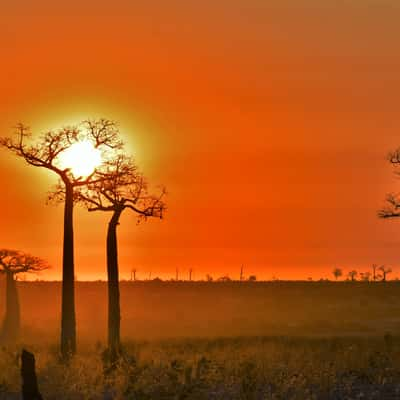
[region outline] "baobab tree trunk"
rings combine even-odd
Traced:
[[[61,354],[63,359],[67,359],[76,352],[76,326],[74,288],[74,252],[73,229],[73,208],[74,204],[73,193],[73,185],[66,183],[65,186],[66,190],[64,216],[64,230],[63,253],[63,271],[62,294],[61,343]]]
[[[6,305],[5,316],[0,337],[3,344],[9,344],[14,343],[17,341],[20,331],[20,307],[18,293],[13,273],[9,271],[6,271]]]
[[[117,238],[117,228],[122,209],[117,209],[114,212],[108,226],[107,239],[107,263],[108,285],[108,342],[110,361],[113,362],[117,359],[120,349],[120,303],[119,280],[118,261]]]

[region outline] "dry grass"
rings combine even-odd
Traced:
[[[39,384],[45,399],[144,399],[332,399],[395,399],[400,395],[400,339],[388,335],[383,338],[332,338],[318,339],[296,338],[255,338],[193,339],[129,343],[125,349],[125,357],[113,373],[105,373],[101,345],[81,350],[68,367],[59,363],[56,351],[46,347],[35,347],[30,349],[36,354]],[[20,383],[17,355],[18,349],[10,350],[3,349],[0,354],[0,390],[3,394],[18,391]]]

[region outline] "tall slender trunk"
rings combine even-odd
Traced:
[[[67,359],[76,352],[76,326],[74,288],[74,252],[73,229],[73,185],[66,183],[65,186],[66,190],[64,216],[64,230],[63,253],[63,271],[62,294],[62,310],[61,333],[61,354],[64,359]]]
[[[107,239],[107,263],[108,285],[108,344],[110,357],[111,361],[115,361],[120,350],[120,303],[119,280],[118,261],[117,238],[117,228],[122,209],[118,208],[114,212],[108,226]]]
[[[8,344],[16,342],[18,339],[20,331],[20,307],[18,293],[15,280],[14,275],[11,271],[6,271],[6,306],[5,315],[2,328],[1,335],[1,340],[3,344]]]

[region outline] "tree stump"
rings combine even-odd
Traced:
[[[21,365],[22,387],[22,400],[43,400],[38,388],[37,378],[35,368],[35,358],[33,354],[23,349],[21,357]]]

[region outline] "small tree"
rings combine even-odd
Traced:
[[[372,271],[373,281],[376,281],[378,276],[377,272],[378,268],[378,265],[376,264],[372,264]]]
[[[386,282],[387,278],[387,275],[392,272],[392,269],[390,268],[388,268],[384,265],[383,265],[378,269],[381,271],[382,275],[382,281],[385,282]]]
[[[355,281],[358,274],[359,273],[355,270],[352,270],[348,272],[348,276],[351,281],[353,282]]]
[[[18,339],[20,330],[20,306],[18,293],[16,283],[16,275],[23,273],[37,273],[49,267],[47,263],[41,259],[19,251],[7,249],[0,249],[0,273],[6,276],[6,306],[5,315],[0,336],[0,342],[4,344],[15,342]]]
[[[134,267],[131,271],[131,278],[130,280],[136,281],[136,275],[137,269],[135,268]]]
[[[54,192],[50,194],[50,198],[57,197],[61,187],[63,189],[64,217],[63,258],[62,297],[61,324],[61,354],[65,360],[76,351],[76,327],[74,281],[75,272],[74,263],[73,211],[76,188],[85,186],[93,182],[96,168],[87,176],[76,176],[70,166],[62,165],[62,158],[74,145],[88,143],[95,149],[102,152],[105,157],[109,149],[117,150],[122,148],[122,143],[119,138],[119,133],[115,123],[105,119],[94,121],[84,121],[79,125],[46,132],[35,142],[26,142],[32,136],[29,128],[22,124],[17,125],[17,138],[0,138],[0,146],[4,147],[19,157],[23,158],[29,165],[50,170],[58,176],[59,182]]]
[[[339,280],[337,279],[343,275],[343,273],[342,269],[338,268],[335,268],[332,273],[333,273],[333,274],[335,278],[335,280]]]
[[[100,211],[112,213],[108,225],[106,245],[107,251],[108,297],[108,343],[110,360],[115,361],[120,351],[120,304],[117,229],[123,211],[128,210],[136,214],[139,222],[150,217],[162,218],[165,207],[163,199],[165,192],[164,188],[158,196],[149,195],[147,182],[139,172],[132,159],[125,156],[121,155],[105,163],[105,170],[97,172],[95,182],[81,188],[77,193],[77,199],[85,204],[89,212]],[[151,280],[151,271],[148,278]]]
[[[371,273],[368,271],[366,272],[364,272],[359,274],[362,281],[364,281],[369,282],[371,277]]]
[[[251,275],[248,277],[248,281],[250,282],[254,282],[258,280],[257,279],[256,275]]]
[[[230,282],[233,280],[227,275],[225,275],[220,277],[217,280],[220,282]]]

